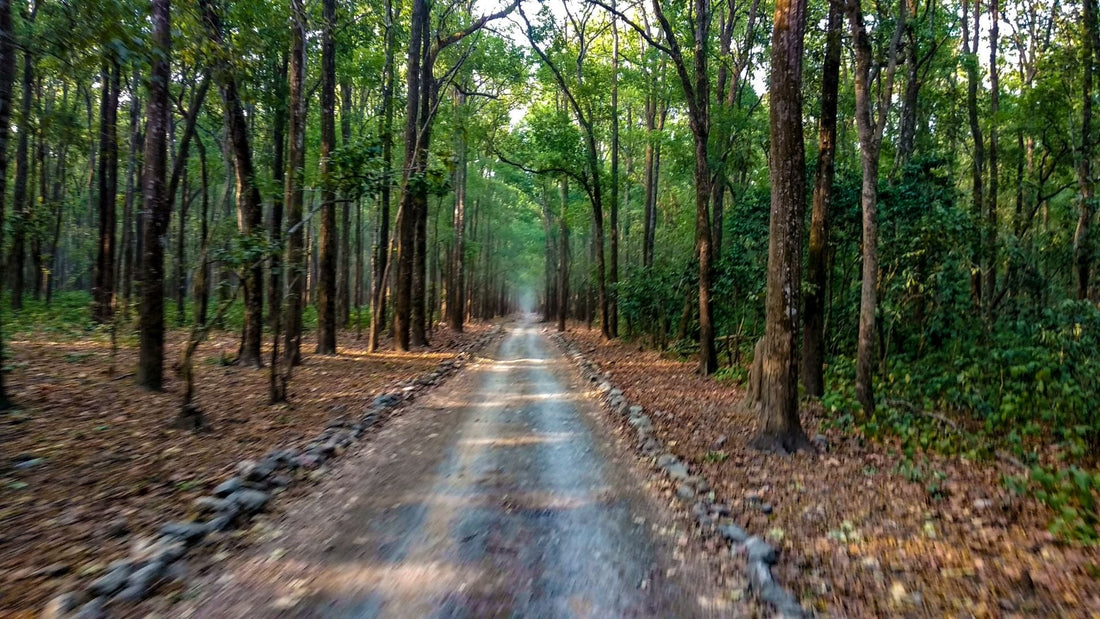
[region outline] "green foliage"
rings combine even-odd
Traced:
[[[1036,466],[1031,469],[1029,477],[1020,476],[1007,478],[1005,484],[1018,493],[1029,493],[1053,512],[1053,518],[1049,526],[1050,531],[1061,539],[1094,543],[1100,540],[1100,514],[1097,501],[1100,490],[1100,474],[1087,471],[1076,466],[1054,469]]]

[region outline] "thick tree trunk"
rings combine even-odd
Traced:
[[[337,315],[336,311],[337,271],[336,195],[329,177],[331,170],[330,158],[335,148],[335,92],[336,88],[335,69],[335,37],[336,19],[335,0],[323,0],[321,110],[321,144],[320,148],[322,191],[321,221],[319,239],[318,337],[317,354],[336,355]]]
[[[398,234],[398,248],[394,316],[394,348],[402,352],[410,350],[410,332],[412,316],[415,238],[418,221],[419,197],[420,191],[410,182],[417,172],[420,159],[417,149],[419,142],[418,138],[421,88],[421,79],[431,77],[422,75],[422,49],[425,44],[424,32],[429,20],[429,8],[426,0],[413,0],[407,66],[407,100],[404,145],[405,152],[402,179],[402,193],[397,220]]]
[[[800,301],[802,232],[805,200],[805,160],[802,130],[802,61],[806,15],[806,0],[776,0],[771,52],[771,77],[769,90],[771,210],[770,218],[765,332],[760,377],[761,426],[752,443],[756,448],[786,452],[809,448],[809,443],[801,427],[798,408],[798,377],[799,357],[796,344]]]
[[[285,176],[284,198],[286,202],[286,257],[287,295],[285,319],[285,358],[288,366],[301,364],[302,313],[304,307],[306,268],[304,248],[303,213],[303,180],[305,155],[306,95],[304,82],[306,63],[305,47],[306,35],[306,20],[303,0],[291,0],[291,51],[289,61],[289,112],[287,172]]]
[[[254,170],[246,117],[232,66],[226,62],[221,62],[214,70],[220,89],[227,119],[228,139],[231,145],[235,178],[238,218],[238,230],[242,236],[251,237],[262,230],[262,201]],[[263,363],[261,355],[263,306],[263,261],[257,260],[242,266],[241,280],[245,308],[242,338],[238,360],[241,365],[262,367]],[[211,40],[217,47],[224,48],[224,35],[220,18],[211,0],[199,0],[204,25]]]
[[[170,206],[166,183],[167,161],[167,138],[170,116],[168,87],[171,77],[170,65],[171,39],[169,0],[152,0],[153,43],[155,51],[148,87],[149,99],[146,115],[147,123],[144,158],[143,209],[145,213],[141,282],[140,347],[137,384],[149,389],[158,390],[162,388],[164,343],[164,249],[170,212]]]
[[[808,250],[808,285],[805,300],[802,358],[802,382],[807,395],[819,397],[824,393],[825,316],[827,277],[828,219],[834,178],[837,125],[837,105],[843,17],[842,0],[831,0],[828,13],[826,50],[822,73],[821,110],[818,137],[818,160],[814,188]]]

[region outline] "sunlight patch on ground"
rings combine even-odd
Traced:
[[[460,445],[491,447],[517,447],[537,444],[556,443],[565,442],[574,439],[577,435],[574,433],[552,433],[554,434],[532,435],[526,435],[510,437],[491,437],[472,439],[464,439],[459,441]]]

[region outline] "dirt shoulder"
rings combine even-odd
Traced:
[[[804,607],[828,616],[1086,616],[1100,611],[1100,552],[1095,548],[1057,544],[1046,530],[1049,512],[1033,501],[1016,496],[1001,484],[1003,476],[1021,473],[1006,463],[974,463],[961,459],[919,454],[908,460],[896,445],[869,442],[837,429],[825,429],[819,411],[803,411],[803,423],[810,438],[821,432],[828,441],[828,452],[785,457],[765,454],[746,448],[756,426],[755,414],[739,406],[744,393],[736,387],[696,375],[695,364],[668,359],[627,342],[601,343],[598,332],[579,329],[566,334],[603,370],[610,373],[629,401],[643,404],[653,421],[658,438],[712,482],[717,500],[729,501],[733,519],[752,532],[765,532],[768,540],[784,551],[775,577],[799,597]]]
[[[366,339],[356,340],[354,332],[341,333],[338,357],[308,355],[290,382],[290,405],[267,405],[268,371],[220,365],[223,354],[232,357],[236,349],[236,334],[216,332],[200,350],[196,360],[197,401],[213,431],[197,435],[168,428],[178,409],[183,385],[171,371],[182,350],[183,332],[171,332],[167,348],[168,373],[165,392],[155,394],[135,387],[132,377],[109,378],[110,346],[106,337],[74,339],[45,333],[16,334],[6,351],[10,368],[8,385],[18,410],[0,414],[0,616],[22,617],[36,614],[50,596],[105,568],[111,558],[126,555],[132,535],[149,531],[166,520],[186,514],[191,501],[224,479],[239,460],[260,456],[272,448],[309,440],[331,420],[357,416],[385,386],[426,373],[486,332],[490,325],[471,325],[461,335],[441,328],[434,333],[432,347],[408,354],[366,352]],[[116,364],[121,373],[131,372],[136,362],[136,347],[122,346]],[[312,337],[307,333],[305,349],[312,350]]]

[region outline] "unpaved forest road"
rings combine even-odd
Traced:
[[[711,576],[687,552],[677,552],[671,518],[644,486],[624,447],[615,444],[571,365],[530,320],[512,328],[480,361],[400,415],[360,449],[342,458],[331,476],[308,495],[287,504],[285,514],[271,523],[275,531],[200,584],[201,595],[178,609],[204,617],[474,617],[497,616],[562,617],[691,617],[735,614],[721,605]]]

